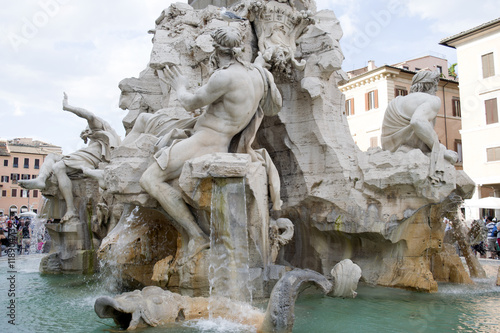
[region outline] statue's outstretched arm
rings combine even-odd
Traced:
[[[78,116],[87,120],[90,128],[94,128],[99,127],[101,126],[101,122],[99,118],[97,117],[91,112],[85,109],[77,107],[72,106],[68,104],[68,97],[66,93],[64,93],[63,104],[63,110],[68,111]]]
[[[188,84],[187,80],[176,67],[171,67],[166,66],[164,69],[165,79],[159,78],[171,86],[176,90],[179,101],[186,110],[191,111],[202,107],[211,104],[226,93],[230,85],[230,79],[224,71],[218,71],[213,74],[205,85],[198,89],[195,93],[191,93],[187,90]]]

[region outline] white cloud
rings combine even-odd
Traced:
[[[360,22],[360,15],[358,15],[360,12],[361,0],[353,0],[349,1],[339,0],[317,0],[317,6],[318,10],[327,8],[333,10],[341,24],[342,29],[344,37],[348,37],[353,35],[356,31]]]
[[[22,116],[26,115],[25,114],[25,112],[21,109],[21,105],[19,103],[15,103],[14,106],[14,110],[13,115],[17,117]]]
[[[429,20],[432,28],[446,36],[458,33],[499,17],[498,4],[498,0],[483,0],[479,1],[461,0],[407,0],[407,6],[410,15],[416,15],[423,19]]]
[[[64,153],[69,153],[84,146],[78,135],[85,125],[85,121],[63,111],[61,106],[62,92],[67,90],[71,103],[85,108],[104,118],[123,135],[121,120],[125,114],[118,106],[119,91],[118,82],[125,77],[136,76],[147,66],[151,49],[151,36],[146,32],[155,26],[154,21],[172,1],[150,0],[146,2],[131,0],[86,1],[64,0],[27,0],[6,2],[0,14],[0,62],[4,64],[0,68],[0,114],[2,118],[2,137],[11,138],[22,136],[38,138],[63,147]],[[17,36],[18,44],[14,46],[8,36]]]

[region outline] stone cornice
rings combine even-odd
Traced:
[[[377,81],[384,80],[397,77],[401,71],[400,69],[385,65],[385,66],[380,67],[373,70],[350,79],[346,84],[339,86],[339,89],[343,92],[360,87],[361,86],[369,84]]]

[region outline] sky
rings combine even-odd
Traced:
[[[63,91],[68,94],[70,104],[87,109],[110,123],[123,138],[124,132],[121,120],[127,113],[118,107],[119,95],[118,82],[124,78],[135,77],[147,66],[152,46],[149,30],[154,28],[154,21],[172,1],[166,0],[25,0],[3,2],[0,18],[0,138],[7,139],[29,137],[63,147],[64,155],[86,146],[78,136],[87,124],[85,120],[62,110]],[[317,0],[317,8],[333,10],[340,21],[344,34],[340,42],[345,58],[342,69],[346,71],[366,66],[368,60],[374,60],[376,65],[392,64],[430,54],[448,59],[450,65],[456,61],[456,50],[438,45],[440,40],[488,21],[500,16],[496,0]]]

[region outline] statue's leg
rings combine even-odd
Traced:
[[[107,188],[106,185],[104,178],[104,170],[100,169],[94,169],[87,167],[82,167],[82,171],[85,175],[97,180],[100,188],[105,189]]]
[[[63,221],[69,220],[72,217],[77,217],[76,210],[74,203],[72,189],[72,184],[67,174],[67,168],[63,161],[59,161],[53,165],[53,171],[58,181],[59,188],[66,203],[67,210],[63,218]]]
[[[41,167],[40,172],[37,178],[29,180],[19,180],[19,185],[26,189],[39,189],[43,190],[46,185],[46,181],[53,171],[53,165],[62,158],[61,156],[53,154],[49,154],[46,158]]]
[[[168,170],[162,170],[157,163],[153,163],[144,173],[139,181],[141,185],[151,196],[155,198],[166,212],[175,220],[175,224],[179,225],[187,234],[189,238],[187,246],[188,248],[188,258],[205,248],[209,247],[209,240],[205,233],[201,230],[179,191],[166,182],[169,178]]]
[[[146,113],[141,113],[137,118],[132,129],[124,139],[121,144],[122,146],[128,145],[135,142],[135,140],[137,140],[141,134],[145,132],[147,122],[150,118],[154,116],[154,114]]]
[[[439,162],[440,154],[440,146],[439,139],[437,135],[431,122],[426,119],[422,119],[415,117],[413,117],[410,124],[416,135],[423,142],[428,146],[431,151],[430,162],[430,177],[433,178],[437,170],[436,166]]]

